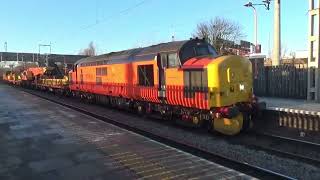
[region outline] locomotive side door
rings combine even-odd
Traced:
[[[165,70],[167,67],[167,54],[158,54],[157,57],[157,62],[158,70],[159,76],[158,74],[159,79],[158,96],[159,99],[164,99],[166,96],[166,83]]]
[[[76,79],[75,80],[76,84],[78,84],[78,75],[77,71],[78,67],[78,64],[76,64],[74,68],[76,76],[75,75]]]

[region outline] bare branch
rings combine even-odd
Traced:
[[[239,40],[245,36],[242,32],[242,27],[237,23],[231,21],[227,19],[219,17],[216,17],[207,22],[202,22],[198,24],[195,32],[193,35],[193,37],[205,38],[208,42],[214,46],[218,51],[222,48],[224,47],[228,47],[233,43],[230,43]]]
[[[93,42],[91,41],[88,46],[88,47],[84,49],[79,52],[79,55],[94,56],[96,55],[96,48]]]
[[[286,44],[282,44],[281,47],[282,52],[281,53],[281,58],[283,58],[287,56],[288,50],[287,45]]]

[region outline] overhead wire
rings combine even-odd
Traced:
[[[95,23],[85,26],[77,30],[72,31],[71,33],[73,36],[73,37],[81,31],[87,30],[102,23],[104,23],[111,20],[115,19],[118,16],[124,15],[137,8],[143,5],[149,1],[152,1],[150,0],[142,0],[135,4],[114,14],[104,18],[100,20],[98,18],[98,14],[97,10],[98,6],[98,2],[96,1],[96,13]],[[59,40],[60,39],[65,39],[62,37],[60,38],[55,40],[55,42]],[[68,36],[66,34],[62,36]]]
[[[143,0],[135,4],[134,5],[127,8],[118,12],[118,13],[112,15],[102,19],[103,20],[100,20],[96,19],[96,22],[92,24],[85,26],[82,28],[80,29],[85,30],[86,30],[91,28],[97,25],[113,19],[117,16],[120,16],[126,14],[132,10],[137,8],[141,6],[146,3],[148,3],[146,2],[151,0]]]

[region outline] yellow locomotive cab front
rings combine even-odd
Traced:
[[[252,69],[251,62],[243,57],[237,56],[222,56],[212,61],[208,66],[208,79],[209,95],[210,99],[209,104],[210,107],[219,107],[230,106],[235,104],[239,102],[249,102],[252,95]]]
[[[239,111],[232,114],[234,115],[228,115],[226,116],[219,114],[219,110],[223,107],[223,110],[233,107],[238,103],[249,103],[252,96],[252,69],[251,62],[243,57],[237,56],[222,56],[213,60],[207,67],[208,70],[209,106],[212,109],[216,109],[218,115],[213,115],[214,119],[212,125],[215,130],[224,134],[231,135],[237,134],[242,130],[244,122],[244,115]]]

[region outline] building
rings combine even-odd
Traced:
[[[291,53],[290,54],[283,57],[282,58],[280,62],[281,65],[293,65],[297,67],[306,68],[307,68],[308,58],[309,52],[306,50],[301,50],[299,51],[298,51]],[[272,66],[272,59],[268,58],[267,58],[265,62],[265,66]]]

